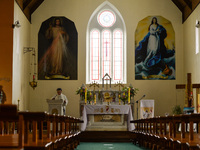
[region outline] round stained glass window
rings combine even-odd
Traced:
[[[106,10],[104,11],[103,11],[99,14],[97,20],[98,18],[98,22],[101,26],[105,27],[109,27],[113,26],[114,22],[115,24],[116,18],[113,12]]]

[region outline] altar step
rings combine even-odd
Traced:
[[[89,123],[86,129],[86,131],[127,131],[127,124],[124,124],[120,122],[119,123],[117,122],[111,123],[113,122],[102,122],[104,123],[99,122],[96,122],[92,123],[92,125],[89,125]]]
[[[136,136],[134,134],[128,131],[84,131],[81,133],[80,140],[82,142],[130,142],[130,140],[134,137],[132,136]]]

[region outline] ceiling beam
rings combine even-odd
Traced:
[[[44,0],[15,0],[25,15],[29,21],[30,23],[31,21],[31,16],[34,11],[41,5]]]
[[[27,8],[26,7],[30,4],[32,0],[25,0],[23,3],[23,10]]]
[[[184,0],[184,1],[188,7],[192,10],[192,2],[189,0]]]
[[[44,0],[35,0],[35,2],[33,6],[32,6],[30,10],[31,14],[41,5]]]
[[[16,0],[17,3],[22,10],[23,10],[23,0]]]
[[[199,4],[200,2],[200,0],[193,0],[191,1],[192,7],[192,9],[189,9],[191,8],[187,5],[184,9],[182,13],[183,15],[182,14],[183,18],[182,22],[184,23],[190,15],[195,9]]]
[[[185,11],[184,10],[184,7],[182,3],[178,0],[172,0],[173,3],[178,7],[181,12]]]
[[[171,0],[178,8],[182,13],[182,22],[183,24],[186,20],[195,9],[198,5],[200,2],[200,0]]]

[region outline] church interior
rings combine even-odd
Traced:
[[[200,57],[199,51],[200,45],[200,0],[98,0],[0,0],[1,23],[0,54],[0,148],[14,149],[49,149],[79,149],[80,142],[126,142],[136,146],[151,149],[185,149],[192,150],[200,149],[199,134],[198,130],[200,119],[200,73],[199,69]],[[14,148],[8,142],[6,146],[5,135],[9,133],[11,125],[13,134],[16,127],[18,135],[13,137]],[[55,102],[53,97],[59,90],[66,96],[67,103],[64,98]],[[150,111],[146,108],[150,109],[151,114],[148,118],[142,111]],[[111,115],[101,115],[102,111],[114,113]],[[24,125],[8,124],[13,121]],[[84,94],[80,93],[79,88],[84,88]],[[122,68],[113,70],[118,64]],[[137,91],[131,95],[131,88]],[[127,96],[123,105],[123,96]],[[87,99],[93,94],[92,100]],[[27,136],[32,132],[31,139]],[[105,60],[112,57],[112,61]],[[65,44],[60,45],[59,40]],[[55,53],[60,48],[61,52]],[[111,20],[111,24],[105,24]],[[145,103],[145,100],[153,103]],[[58,27],[61,31],[57,32]],[[90,112],[93,108],[94,113]],[[42,140],[44,135],[46,139]]]

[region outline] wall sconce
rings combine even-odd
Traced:
[[[12,23],[12,28],[18,27],[17,28],[21,27],[21,26],[18,20],[13,24]]]
[[[195,26],[196,28],[200,28],[200,21],[197,21],[196,25]]]
[[[24,47],[24,53],[31,52],[32,52],[32,56],[31,67],[33,69],[33,73],[31,70],[30,75],[32,77],[32,81],[29,82],[29,84],[33,89],[34,90],[37,86],[37,82],[35,78],[36,76],[36,59],[35,48],[31,47]]]

